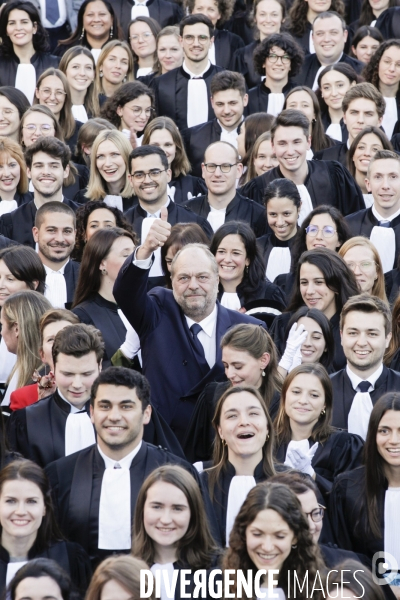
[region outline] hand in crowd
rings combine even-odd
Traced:
[[[169,237],[171,232],[171,224],[167,222],[168,216],[168,211],[166,207],[161,207],[160,219],[155,219],[149,231],[147,236],[142,245],[138,249],[136,257],[139,260],[144,260],[150,257],[157,248],[162,247]]]

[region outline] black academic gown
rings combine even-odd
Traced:
[[[0,217],[0,234],[21,244],[35,248],[35,243],[33,238],[32,229],[34,225],[37,209],[33,200],[21,205],[17,209],[10,213],[5,214]],[[78,205],[64,196],[63,202],[75,211],[78,209]]]
[[[79,275],[80,263],[73,260],[69,260],[65,267],[64,272],[64,278],[66,282],[67,294],[67,300],[65,308],[70,309],[72,304]]]
[[[344,122],[343,117],[340,121],[340,125],[342,136],[341,144],[347,142],[348,138],[348,131],[345,123]],[[322,113],[321,117],[325,132],[326,132],[328,128],[331,124],[331,119],[328,111],[324,111],[326,112]],[[336,140],[334,141],[338,142],[340,141]]]
[[[315,78],[320,67],[322,66],[316,54],[310,54],[305,57],[300,73],[295,78],[297,85],[303,85],[312,88],[314,83]],[[343,62],[353,67],[356,72],[360,74],[364,67],[363,63],[343,53],[342,56],[338,62]]]
[[[345,220],[349,226],[353,236],[359,236],[370,237],[373,227],[380,225],[372,212],[372,207],[361,210],[353,214],[348,215]],[[393,266],[394,269],[397,265],[398,259],[400,252],[400,215],[391,221],[391,227],[393,228],[395,235],[395,256]]]
[[[360,210],[366,205],[360,188],[347,170],[339,163],[335,161],[307,161],[308,167],[308,174],[304,182],[304,184],[308,191],[314,208],[320,205],[326,204],[334,206],[339,209],[343,215],[348,215]],[[237,191],[250,198],[263,205],[263,196],[266,188],[269,183],[278,178],[284,178],[278,166],[262,175],[255,178],[250,181]]]
[[[274,307],[278,303],[283,311],[286,304],[284,295],[280,288],[266,279],[263,279],[255,289],[245,292],[243,282],[238,285],[236,289],[236,292],[243,308],[250,304],[260,300],[265,300],[265,305],[267,305],[271,302]],[[219,287],[218,300],[221,300],[223,293],[223,289],[221,285]]]
[[[266,217],[265,209],[255,202],[237,193],[226,208],[225,222],[232,221],[243,221],[249,224],[257,237],[264,235],[269,229]],[[186,207],[198,215],[206,219],[210,211],[210,207],[206,195],[194,198],[184,204]]]
[[[174,120],[180,130],[188,128],[187,119],[188,84],[190,77],[181,66],[168,72],[154,79],[151,84],[155,94],[155,99],[156,113],[160,116],[167,116]],[[209,69],[205,72],[203,77],[206,83],[208,94],[208,120],[213,119],[215,115],[211,105],[211,96],[210,87],[213,76],[224,69],[215,65],[211,65]]]
[[[392,307],[398,296],[400,289],[400,272],[398,268],[396,268],[386,273],[385,274],[385,287],[386,293],[389,303]]]
[[[289,29],[288,33],[290,33],[295,41],[302,47],[305,53],[305,55],[309,55],[310,53],[310,32],[312,31],[312,27],[311,23],[307,21],[306,24],[304,34],[301,36],[296,36],[292,33],[290,29]]]
[[[51,486],[58,523],[63,533],[72,541],[80,544],[86,551],[95,563],[109,555],[119,552],[98,549],[99,517],[99,509],[102,480],[105,469],[104,461],[95,444],[81,451],[60,459],[47,466],[46,471]],[[197,472],[191,464],[160,447],[142,441],[142,446],[132,461],[130,469],[131,481],[131,510],[132,519],[141,484],[154,469],[165,464],[176,464],[183,467],[198,480]],[[121,553],[128,553],[125,549]],[[207,510],[209,502],[205,505]],[[210,510],[210,516],[212,521],[212,515]]]
[[[29,192],[23,193],[16,192],[14,199],[16,202],[18,207],[32,200],[33,198],[33,193],[28,191]],[[0,203],[3,202],[3,201],[0,195]]]
[[[323,443],[319,443],[317,450],[311,462],[316,475],[315,480],[318,487],[324,498],[325,502],[329,502],[329,496],[334,480],[339,474],[353,469],[361,465],[364,442],[360,436],[339,430],[332,432],[328,439]],[[282,443],[277,447],[275,455],[276,459],[283,464],[285,460],[288,444]],[[315,442],[310,437],[309,444],[311,448]]]
[[[89,171],[88,166],[74,162],[72,164],[77,168],[78,173],[75,177],[75,182],[72,184],[67,186],[63,185],[63,195],[68,198],[74,199],[74,197],[82,191],[84,192],[88,184],[90,172]],[[76,138],[74,143],[73,141],[74,147],[75,149],[76,145]],[[69,141],[67,142],[69,146]],[[72,138],[69,139],[72,140]]]
[[[88,555],[79,544],[67,541],[55,541],[41,552],[35,543],[28,553],[28,560],[43,558],[50,559],[56,562],[71,578],[72,582],[79,592],[80,599],[84,597],[90,582],[92,574],[91,564]],[[6,549],[0,545],[0,590],[5,590],[6,584],[7,567],[10,561],[10,556]]]
[[[268,107],[269,97],[271,90],[266,86],[264,82],[260,82],[256,86],[249,90],[249,100],[247,108],[248,114],[251,114],[261,112],[268,112]],[[286,95],[297,85],[293,80],[289,80],[287,84],[282,88],[282,92],[286,98]]]
[[[394,8],[389,8],[382,12],[377,21],[375,27],[382,33],[384,40],[386,40],[400,37],[400,7],[392,7]]]
[[[20,61],[13,51],[10,56],[0,56],[0,86],[10,86],[15,87],[16,77],[18,68]],[[36,82],[44,71],[50,68],[58,68],[59,58],[48,53],[40,52],[36,52],[29,61],[34,66],[36,74]]]
[[[353,388],[345,368],[342,368],[341,370],[331,375],[331,379],[333,388],[333,403],[332,426],[347,430],[348,426],[348,417],[354,397],[357,393]],[[374,406],[378,399],[387,392],[400,391],[400,373],[384,366],[382,373],[375,384],[375,389],[369,393]]]
[[[196,197],[204,194],[208,191],[205,182],[202,178],[191,175],[181,175],[171,180],[169,184],[170,188],[175,187],[174,198],[174,202],[180,205],[184,204],[188,201],[190,197]]]
[[[215,55],[215,61],[217,65],[225,69],[231,69],[234,53],[239,49],[244,48],[245,45],[243,41],[239,36],[224,29],[221,30],[215,29],[214,37]]]
[[[171,2],[164,0],[149,0],[146,4],[149,11],[149,16],[157,21],[161,28],[171,25],[176,25],[181,21],[184,15],[183,10],[179,4],[175,2]],[[127,28],[132,19],[131,15],[132,7],[135,4],[133,0],[113,0],[113,8],[118,20],[124,31],[126,40],[128,32]]]
[[[294,236],[288,240],[285,241],[279,240],[273,232],[271,232],[257,238],[257,243],[263,255],[266,266],[268,267],[268,263],[270,255],[274,247],[289,248],[291,254],[293,246],[296,236]],[[279,285],[276,278],[273,282]]]
[[[287,312],[279,315],[275,318],[270,330],[270,334],[274,341],[280,355],[283,355],[289,331],[287,329],[288,324],[293,314],[292,312]],[[331,329],[333,334],[335,347],[334,352],[334,358],[331,366],[328,367],[328,372],[334,372],[343,368],[346,364],[346,360],[341,343],[340,332],[340,313],[336,313],[330,320]],[[331,423],[336,427],[343,428],[342,426],[335,423]]]
[[[92,200],[97,200],[104,201],[104,198],[89,199],[86,195],[87,191],[87,188],[79,190],[75,196],[74,195],[73,201],[79,206],[83,205]],[[122,205],[124,213],[134,206],[138,203],[137,197],[134,195],[126,198],[122,197]]]
[[[251,89],[261,82],[261,76],[255,71],[254,66],[253,55],[256,48],[260,42],[258,41],[253,41],[253,42],[236,51],[233,57],[232,70],[239,72],[245,77],[247,88]]]
[[[205,151],[209,145],[215,142],[220,141],[222,130],[216,118],[206,123],[189,128],[182,132],[182,136],[187,154],[192,168],[192,174],[198,177],[202,177],[202,171],[201,167],[204,157]]]
[[[336,161],[340,162],[343,166],[347,168],[347,156],[348,150],[347,143],[336,143],[335,145],[320,151],[315,152],[313,159],[316,160],[332,161]]]

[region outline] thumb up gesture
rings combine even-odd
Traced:
[[[155,219],[148,233],[146,238],[138,250],[136,257],[139,260],[144,260],[150,257],[157,248],[162,247],[170,235],[171,229],[171,225],[168,221],[168,211],[165,206],[161,208],[160,219]]]

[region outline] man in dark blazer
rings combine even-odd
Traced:
[[[338,13],[331,11],[320,13],[313,22],[313,32],[312,36],[315,49],[315,53],[306,56],[299,74],[295,79],[298,84],[316,90],[318,86],[317,80],[320,72],[324,67],[340,62],[344,62],[352,66],[357,73],[361,73],[364,66],[361,62],[348,56],[344,53],[344,49],[348,34],[345,21]]]
[[[351,297],[344,306],[341,315],[341,339],[344,353],[348,362],[345,368],[331,375],[331,379],[333,387],[333,402],[332,425],[360,435],[365,439],[368,428],[369,417],[373,406],[382,395],[391,391],[400,391],[400,373],[388,368],[383,365],[383,357],[391,339],[391,313],[387,304],[377,297],[365,293],[358,296]]]
[[[80,264],[69,258],[74,248],[76,235],[76,218],[73,209],[64,203],[53,201],[45,204],[39,208],[36,214],[33,230],[34,241],[37,245],[37,251],[46,271],[46,286],[44,294],[55,308],[70,308],[73,300],[79,274]]]
[[[148,9],[148,16],[156,20],[162,28],[171,25],[175,25],[180,22],[184,15],[182,8],[178,3],[165,0],[148,0],[144,2],[135,2],[135,0],[113,0],[112,5],[119,22],[123,29],[126,36],[128,35],[127,28],[132,19],[136,18],[134,7],[140,4]]]
[[[218,290],[218,267],[214,257],[205,246],[195,244],[186,246],[174,257],[171,268],[172,291],[158,287],[147,293],[147,282],[154,251],[167,241],[172,227],[167,221],[167,211],[164,206],[161,210],[161,219],[155,220],[145,240],[133,255],[126,260],[115,283],[113,294],[118,304],[140,337],[144,373],[149,380],[152,391],[152,403],[168,422],[180,441],[183,440],[196,400],[206,384],[224,378],[224,370],[221,358],[220,340],[229,328],[239,323],[261,324],[261,322],[238,312],[226,309],[216,302]]]

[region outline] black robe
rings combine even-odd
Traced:
[[[400,37],[400,7],[392,7],[394,8],[389,8],[382,12],[377,21],[375,27],[382,33],[384,40],[386,40]]]
[[[342,135],[342,139],[341,142],[337,140],[334,141],[341,143],[347,142],[348,138],[348,130],[346,125],[344,122],[343,117],[340,121],[340,126]],[[321,117],[325,132],[326,132],[328,128],[331,124],[331,119],[328,111],[326,111],[322,113]]]
[[[33,193],[28,191],[29,192],[23,193],[16,192],[14,199],[16,202],[18,207],[32,200],[33,198]],[[3,202],[3,201],[0,195],[0,203]]]
[[[286,329],[291,318],[294,313],[290,312],[286,312],[276,317],[270,330],[270,334],[274,341],[280,355],[283,355],[289,331]],[[330,323],[334,339],[335,348],[334,349],[334,358],[332,364],[327,368],[328,372],[334,372],[343,368],[346,364],[346,360],[341,343],[340,332],[340,313],[336,313],[330,320]],[[336,427],[343,428],[342,426],[335,423],[331,423]]]
[[[243,221],[249,224],[257,237],[264,235],[269,229],[266,217],[265,209],[253,201],[237,193],[229,203],[226,208],[225,223],[229,221]],[[210,211],[210,206],[207,200],[207,195],[196,197],[185,203],[186,207],[198,215],[206,219]]]
[[[312,459],[311,463],[316,475],[315,480],[318,487],[324,498],[325,502],[329,503],[329,496],[334,480],[339,474],[353,469],[361,465],[364,442],[360,436],[339,430],[332,432],[328,439],[323,444],[319,442],[317,450]],[[276,449],[275,456],[277,460],[283,464],[285,460],[288,444],[282,443]],[[311,448],[315,442],[310,437],[309,444]]]
[[[0,234],[18,243],[35,248],[35,243],[33,238],[32,229],[34,225],[37,209],[33,200],[21,205],[17,209],[10,213],[4,214],[0,217]],[[64,204],[68,205],[76,212],[78,206],[75,202],[64,197],[63,200]]]
[[[171,2],[164,0],[149,0],[146,4],[149,11],[149,16],[157,21],[162,29],[163,28],[170,25],[177,25],[182,19],[184,15],[183,10],[179,4],[175,2]],[[125,38],[126,40],[128,33],[127,28],[132,19],[131,14],[132,7],[135,4],[133,0],[113,0],[113,8],[119,22],[124,30]]]
[[[224,29],[221,30],[215,29],[214,35],[215,57],[216,64],[224,69],[231,69],[233,60],[233,56],[236,50],[243,48],[245,45],[243,41],[239,36]]]
[[[99,508],[102,480],[105,469],[104,461],[99,452],[96,444],[81,451],[56,461],[46,467],[46,472],[50,482],[58,522],[62,531],[70,540],[80,544],[88,553],[91,559],[99,560],[117,552],[98,549],[99,515]],[[182,466],[198,480],[197,472],[192,465],[162,448],[142,441],[142,446],[132,461],[130,469],[131,481],[131,515],[133,516],[138,494],[142,483],[151,472],[158,467],[165,464],[176,464]],[[210,515],[211,529],[215,532],[212,510],[207,510]],[[205,495],[206,511],[210,505]],[[122,549],[123,554],[128,552]]]
[[[249,100],[247,108],[248,114],[251,114],[261,112],[268,112],[269,95],[271,91],[267,86],[266,88],[265,82],[260,82],[256,86],[249,90]],[[297,84],[290,79],[287,84],[283,87],[282,92],[285,97]]]
[[[273,232],[271,233],[267,233],[257,239],[257,243],[263,255],[266,266],[268,267],[268,263],[270,255],[274,247],[289,248],[290,253],[292,253],[292,249],[294,242],[296,239],[296,235],[288,240],[284,241],[279,240]],[[281,287],[276,277],[274,281],[275,284]],[[285,294],[287,300],[287,298],[285,291],[283,290]]]
[[[174,202],[181,205],[186,203],[189,198],[189,194],[193,197],[207,193],[207,188],[205,182],[202,178],[191,175],[182,175],[182,174],[170,181],[169,186],[175,188],[174,198]]]
[[[347,170],[339,163],[335,161],[307,161],[308,167],[308,174],[304,182],[304,184],[308,191],[314,208],[320,205],[327,204],[334,206],[339,209],[343,215],[348,215],[360,210],[366,205],[360,188]],[[238,190],[242,194],[251,198],[257,202],[263,205],[263,197],[265,189],[269,183],[278,178],[284,178],[279,167],[276,167],[252,180]]]
[[[390,305],[392,306],[396,300],[400,290],[400,272],[397,266],[396,268],[392,270],[385,273],[385,288],[387,297]]]
[[[347,142],[343,143],[336,143],[335,145],[315,153],[313,159],[316,160],[332,161],[336,161],[340,162],[343,166],[347,168],[347,155],[348,151]]]
[[[348,417],[354,397],[357,393],[353,388],[345,368],[331,375],[331,379],[333,388],[333,403],[332,426],[347,430],[348,426]],[[372,404],[375,405],[378,399],[387,392],[400,391],[400,373],[384,366],[382,373],[376,382],[374,388],[370,393]]]
[[[35,543],[28,553],[28,560],[40,558],[50,559],[56,562],[71,578],[72,582],[79,592],[79,598],[84,598],[91,579],[92,573],[91,565],[88,555],[79,544],[65,541],[55,541],[43,551],[39,551]],[[10,562],[10,556],[6,549],[0,545],[0,591],[5,590],[6,584],[7,567]]]
[[[353,214],[348,215],[345,219],[351,231],[353,236],[359,236],[370,237],[373,227],[378,226],[379,222],[378,221],[372,212],[372,207],[368,208],[365,208]],[[400,252],[400,214],[390,222],[390,226],[393,228],[395,235],[395,257],[394,259],[393,268],[397,267],[397,263]]]
[[[75,195],[76,195],[81,191],[85,191],[88,184],[90,172],[89,171],[88,166],[74,162],[72,164],[77,168],[78,173],[75,177],[75,182],[72,184],[67,186],[63,185],[63,195],[68,198],[74,199]],[[74,143],[76,147],[76,139]],[[69,146],[69,141],[67,142]]]
[[[238,285],[236,289],[236,292],[243,308],[245,308],[251,305],[258,301],[265,301],[263,306],[271,304],[272,307],[284,310],[286,304],[284,295],[280,288],[266,279],[263,279],[255,289],[245,292],[243,282]],[[220,283],[219,287],[218,300],[221,300],[223,293],[222,285]]]
[[[20,61],[13,51],[10,56],[0,56],[0,86],[10,86],[15,87],[16,77],[18,68]],[[49,68],[58,68],[59,58],[48,53],[40,52],[36,52],[29,61],[34,66],[36,74],[36,82],[45,70]]]
[[[168,72],[154,79],[151,84],[155,94],[155,101],[156,113],[160,116],[167,116],[174,120],[177,126],[180,130],[188,128],[187,119],[188,84],[190,77],[181,66]],[[208,121],[215,117],[211,104],[211,94],[210,89],[211,81],[214,75],[224,69],[215,65],[211,65],[209,69],[205,72],[203,77],[206,83],[208,95]]]
[[[290,304],[290,300],[292,295],[293,289],[295,282],[295,274],[292,270],[290,273],[278,275],[274,281],[282,290],[285,296],[287,304]]]
[[[301,85],[306,86],[312,89],[316,75],[321,66],[322,66],[316,54],[310,54],[305,57],[300,73],[295,78],[297,85]],[[360,74],[365,64],[343,53],[342,56],[338,62],[343,62],[353,67],[356,72]]]
[[[232,70],[241,73],[245,78],[248,89],[251,89],[261,82],[261,76],[255,71],[254,67],[253,56],[254,52],[260,41],[255,41],[236,51],[233,57],[233,61]]]

